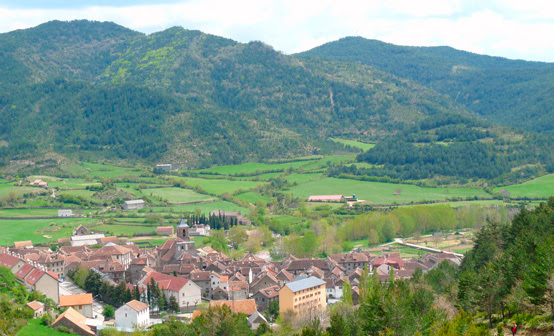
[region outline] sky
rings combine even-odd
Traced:
[[[100,21],[111,21],[131,29],[148,34],[176,26],[230,38],[239,42],[262,41],[287,54],[303,51],[346,36],[360,36],[400,45],[419,46],[434,46],[445,45],[472,52],[515,59],[554,62],[554,1],[548,0],[179,0],[48,0],[44,1],[18,0],[0,0],[0,33],[32,27],[51,20],[65,20],[86,19]]]

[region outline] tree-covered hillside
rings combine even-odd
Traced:
[[[147,36],[111,23],[80,21],[66,22],[54,21],[33,28],[0,35],[0,119],[4,121],[0,126],[0,161],[5,163],[14,158],[25,158],[38,152],[52,150],[60,154],[84,158],[99,157],[148,162],[167,161],[179,167],[205,167],[216,164],[229,164],[348,150],[344,146],[328,139],[337,136],[377,141],[400,133],[418,137],[431,135],[431,141],[462,142],[517,137],[519,142],[528,143],[529,134],[513,132],[479,120],[465,107],[446,95],[407,79],[361,64],[301,58],[284,55],[261,42],[240,43],[224,38],[176,27]],[[445,115],[464,116],[459,126],[451,125],[420,135],[418,126],[430,119],[443,120]],[[517,165],[546,165],[540,158],[544,149],[520,158]],[[512,141],[494,144],[490,150],[502,157]]]
[[[370,40],[359,37],[347,37],[296,55],[302,58],[309,57],[365,64],[400,77],[409,79],[435,90],[449,95],[452,99],[488,119],[504,125],[516,127],[526,130],[554,134],[553,92],[554,88],[554,64],[550,63],[521,61],[475,54],[458,50],[448,47],[414,47],[398,46],[374,40]]]

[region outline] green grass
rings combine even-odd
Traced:
[[[63,171],[76,175],[84,175],[88,173],[88,170],[83,166],[85,165],[73,164],[69,164],[67,165],[63,165],[60,167]]]
[[[155,226],[137,225],[129,225],[107,224],[102,224],[100,225],[96,225],[89,228],[92,230],[97,230],[109,232],[114,235],[119,236],[132,236],[137,233],[156,235],[156,227],[159,225],[166,225],[164,224],[152,224]]]
[[[187,203],[213,200],[214,197],[206,195],[200,194],[194,191],[189,189],[175,188],[154,188],[150,189],[143,189],[143,194],[145,193],[148,195],[152,194],[152,195],[161,197],[165,199],[170,203]]]
[[[473,247],[469,247],[467,248],[453,249],[452,251],[455,253],[464,254],[473,249],[471,248]]]
[[[230,202],[224,201],[218,201],[216,202],[207,203],[199,204],[194,204],[176,207],[175,206],[175,211],[186,211],[193,212],[199,209],[203,214],[208,215],[212,211],[218,209],[229,211],[240,211],[244,214],[248,214],[249,210],[246,208],[242,207]],[[153,208],[154,210],[157,208]]]
[[[478,196],[487,197],[491,196],[484,191],[479,189],[461,188],[428,188],[405,184],[398,184],[374,182],[332,178],[322,178],[322,179],[309,182],[292,187],[288,191],[295,196],[306,200],[310,195],[330,195],[335,194],[350,195],[355,194],[359,199],[369,201],[376,204],[406,203],[427,200],[443,200],[448,198],[457,197]],[[398,188],[402,189],[399,195],[393,195]]]
[[[91,180],[81,179],[77,179],[69,178],[67,179],[63,179],[63,181],[60,181],[60,179],[55,179],[57,180],[48,182],[50,187],[56,187],[60,189],[60,190],[67,189],[74,189],[78,188],[80,189],[84,189],[88,186],[98,186],[102,185],[99,182]]]
[[[362,149],[363,151],[367,151],[375,146],[375,144],[370,144],[352,140],[341,139],[337,138],[333,138],[332,140],[339,143],[356,148]]]
[[[21,196],[25,194],[46,192],[46,189],[42,188],[34,187],[23,186],[19,187],[20,186],[15,186],[14,187],[12,183],[3,183],[5,184],[0,184],[0,198],[13,194],[15,196]]]
[[[554,195],[554,174],[549,174],[517,185],[495,188],[494,191],[498,192],[503,189],[507,190],[511,195],[513,197],[520,197],[543,198],[547,198]]]
[[[257,193],[253,192],[245,192],[247,193],[242,193],[235,196],[237,198],[254,204],[257,200],[261,200],[266,203],[269,201],[269,198],[261,195]]]
[[[46,217],[48,216],[53,217],[57,217],[57,209],[0,209],[0,217]]]
[[[280,223],[287,224],[292,224],[304,221],[305,220],[301,218],[288,215],[277,215],[270,217],[273,219],[277,219]]]
[[[61,332],[49,327],[42,325],[40,319],[31,319],[26,326],[19,330],[16,336],[60,336],[77,335],[75,334],[69,334]]]
[[[286,180],[290,183],[296,183],[298,184],[307,182],[311,180],[315,180],[320,178],[324,175],[321,173],[306,173],[302,174],[298,173],[294,173],[285,177]]]
[[[80,224],[89,224],[94,222],[97,220],[86,218],[58,218],[54,219],[43,219],[21,220],[0,220],[0,230],[2,233],[0,236],[0,245],[11,245],[16,241],[30,240],[34,243],[38,243],[51,241],[55,241],[59,238],[70,237],[73,228]],[[45,232],[51,229],[59,229],[58,231],[50,232]],[[44,235],[52,236],[50,238],[43,237]],[[40,230],[44,230],[46,231],[41,233]],[[53,222],[54,226],[50,226]]]
[[[64,193],[62,194],[68,194],[76,196],[80,196],[90,200],[93,199],[94,191],[86,190],[60,190],[60,191],[58,194]]]
[[[217,173],[225,175],[242,174],[262,173],[266,171],[277,171],[275,170],[283,171],[289,168],[297,168],[307,164],[307,163],[311,161],[294,161],[282,163],[269,164],[263,163],[247,163],[239,165],[230,165],[213,167],[208,169],[201,170],[201,172],[208,172]]]
[[[221,195],[226,192],[227,193],[232,194],[239,190],[246,191],[257,186],[266,183],[262,181],[233,181],[221,179],[211,179],[189,178],[178,178],[178,180],[184,179],[188,185],[193,186],[198,185],[205,191],[210,194]]]

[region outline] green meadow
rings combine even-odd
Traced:
[[[331,139],[336,142],[342,143],[342,144],[356,148],[362,149],[363,151],[367,151],[375,146],[375,144],[370,144],[357,141],[353,140],[348,140],[336,138]]]
[[[496,193],[503,189],[509,192],[512,197],[519,197],[542,198],[547,198],[554,195],[554,174],[549,174],[517,185],[507,186],[493,189]]]
[[[214,200],[215,198],[211,196],[200,194],[194,191],[189,189],[177,188],[153,188],[151,189],[143,189],[143,193],[150,195],[161,197],[165,199],[170,203],[188,203]]]
[[[57,241],[58,238],[70,237],[73,228],[81,224],[84,225],[95,222],[98,220],[87,218],[58,218],[54,219],[11,220],[0,220],[2,228],[2,235],[0,235],[0,245],[10,245],[17,241],[30,240],[34,243]]]
[[[227,193],[232,194],[240,190],[246,191],[257,186],[266,183],[262,181],[238,181],[222,179],[205,179],[185,177],[183,178],[176,178],[179,180],[183,180],[190,186],[198,186],[202,189],[209,194],[222,195],[223,193]]]
[[[307,200],[310,195],[335,195],[340,194],[349,196],[355,194],[358,199],[368,201],[372,203],[379,204],[405,203],[422,201],[443,200],[454,197],[470,197],[474,196],[487,197],[491,197],[484,191],[479,189],[461,188],[434,188],[422,187],[406,184],[399,184],[375,182],[333,178],[326,177],[321,179],[301,184],[292,187],[287,191],[298,197]],[[401,189],[399,195],[394,194],[399,189]]]

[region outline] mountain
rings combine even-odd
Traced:
[[[554,63],[532,62],[480,55],[447,47],[414,47],[400,46],[359,37],[347,37],[295,55],[300,58],[315,58],[323,60],[334,60],[369,65],[375,68],[418,83],[432,89],[450,96],[454,101],[463,105],[468,109],[500,124],[535,132],[554,134]]]
[[[486,121],[448,95],[416,82],[365,64],[283,55],[262,42],[239,43],[229,39],[177,27],[149,35],[138,33],[112,23],[83,21],[53,21],[33,28],[0,34],[0,135],[0,163],[48,151],[85,159],[102,158],[150,163],[162,161],[170,162],[179,167],[205,167],[216,164],[228,164],[352,150],[328,139],[339,136],[377,142],[399,134],[414,143],[487,141],[492,152],[510,160],[508,168],[529,164],[542,168],[545,146],[541,144],[536,151],[528,151],[529,146],[537,143],[535,135],[511,130]]]

